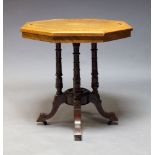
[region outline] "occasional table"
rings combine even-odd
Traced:
[[[61,104],[65,103],[74,107],[74,137],[76,141],[82,140],[81,117],[81,106],[89,103],[93,103],[96,107],[99,113],[108,120],[108,124],[111,124],[113,122],[117,122],[118,120],[117,116],[112,112],[107,112],[102,108],[102,104],[98,90],[99,85],[98,78],[97,52],[97,43],[102,42],[110,41],[118,39],[126,38],[131,36],[131,32],[133,29],[130,25],[123,21],[112,20],[102,19],[52,19],[48,20],[45,20],[28,22],[24,24],[21,28],[22,36],[26,38],[43,41],[54,43],[56,44],[56,92],[53,103],[53,107],[49,113],[41,113],[36,122],[43,122],[44,125],[47,125],[47,120],[54,116],[58,109]],[[92,72],[91,74],[92,78],[91,83],[92,91],[81,87],[80,80],[80,61],[79,57],[80,53],[79,51],[80,43],[91,43],[92,68]],[[61,43],[73,43],[73,88],[70,88],[65,91],[62,91],[63,86],[62,77],[61,47]]]

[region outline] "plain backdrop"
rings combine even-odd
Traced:
[[[98,155],[102,154],[111,155],[150,155],[150,0],[93,0],[32,0],[4,0],[4,155],[46,155],[50,154],[57,155],[66,155],[70,154],[74,155],[81,154]],[[119,118],[119,125],[107,126],[104,118],[100,116],[94,106],[90,104],[82,107],[83,141],[79,142],[75,142],[73,138],[73,107],[63,104],[55,115],[50,121],[50,125],[44,126],[40,124],[36,125],[36,120],[40,112],[49,112],[52,107],[52,101],[55,94],[55,45],[51,43],[42,42],[26,39],[22,39],[19,29],[25,22],[30,21],[48,19],[54,18],[101,18],[123,20],[132,25],[134,29],[130,38],[98,44],[99,88],[100,93],[104,109],[108,111],[115,111]],[[90,44],[81,44],[80,48],[81,74],[81,86],[90,89],[91,84],[91,61]],[[72,86],[72,65],[73,60],[71,44],[62,44],[63,79],[64,85],[63,91]]]

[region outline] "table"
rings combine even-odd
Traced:
[[[97,52],[97,43],[102,42],[110,41],[118,39],[126,38],[131,36],[131,32],[133,29],[130,25],[123,21],[112,20],[104,19],[51,19],[49,20],[45,20],[28,22],[23,25],[20,29],[24,38],[49,42],[56,44],[56,92],[53,103],[53,107],[49,113],[41,113],[36,122],[43,122],[44,125],[47,125],[47,120],[54,116],[58,109],[61,104],[65,103],[74,107],[74,137],[76,141],[82,140],[82,135],[81,112],[81,106],[89,103],[93,103],[96,107],[99,113],[108,120],[108,125],[118,121],[118,119],[114,112],[107,112],[102,108],[102,104],[98,90],[99,85],[98,78]],[[80,53],[79,51],[80,43],[91,43],[92,68],[92,78],[91,83],[92,91],[81,87],[80,80],[80,61],[79,57]],[[70,88],[63,92],[62,90],[63,86],[62,76],[61,47],[61,43],[73,43],[73,88]]]

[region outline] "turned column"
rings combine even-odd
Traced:
[[[61,43],[56,43],[56,86],[57,92],[56,90],[56,95],[61,95],[62,93],[63,84],[62,81],[62,71],[61,56]]]
[[[92,76],[92,79],[91,86],[93,90],[93,93],[98,93],[98,89],[99,85],[98,80],[98,72],[97,57],[97,43],[92,43],[91,45],[92,59],[92,74],[91,72]]]
[[[73,90],[74,104],[73,102],[74,108],[74,136],[75,140],[77,140],[77,141],[82,139],[81,130],[81,111],[80,94],[80,68],[79,55],[80,55],[79,51],[80,43],[73,43],[73,47],[74,51],[73,54],[74,60],[73,64],[74,62],[73,69]]]

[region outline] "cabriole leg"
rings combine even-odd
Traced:
[[[97,43],[93,43],[91,44],[92,58],[92,84],[91,82],[92,89],[92,93],[90,95],[90,102],[94,103],[98,111],[101,115],[109,120],[109,124],[113,122],[111,121],[118,121],[118,119],[115,114],[116,113],[110,112],[103,111],[105,110],[102,107],[102,100],[101,102],[100,97],[98,91],[99,84],[98,81],[98,73],[97,58]]]
[[[49,119],[54,116],[58,109],[60,105],[64,102],[65,102],[65,98],[62,92],[63,85],[62,80],[62,70],[61,55],[61,43],[56,43],[56,90],[57,88],[56,94],[54,98],[53,105],[51,112],[49,114],[43,113],[42,112],[37,120],[37,122],[43,122],[45,126],[46,124],[47,126],[47,124],[46,120]]]

